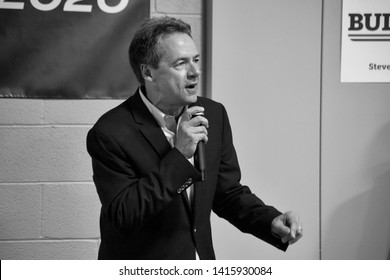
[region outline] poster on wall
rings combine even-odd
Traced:
[[[142,19],[149,17],[149,1],[140,0],[8,0],[0,0],[0,98],[33,98],[64,99],[99,98],[125,98],[131,95],[138,85],[135,75],[132,73],[128,58],[128,47],[136,29]]]
[[[341,82],[372,83],[390,83],[390,0],[343,0],[342,25],[341,73]]]

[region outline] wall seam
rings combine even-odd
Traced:
[[[322,136],[323,130],[322,132],[323,113],[322,108],[323,110],[323,50],[324,28],[324,0],[321,0],[321,28],[320,51],[320,88],[319,95],[320,93],[319,116],[319,259],[322,260]]]
[[[46,238],[26,239],[4,239],[0,240],[0,243],[26,243],[33,242],[31,243],[38,242],[63,242],[71,242],[78,241],[76,242],[95,241],[100,241],[100,237],[92,237],[90,238]]]
[[[41,184],[40,186],[40,238],[43,238],[43,208],[42,210],[43,206],[43,188]]]
[[[67,124],[43,124],[45,125],[39,124],[15,124],[11,125],[7,124],[0,124],[0,128],[92,128],[93,124],[74,124],[71,123]]]
[[[92,181],[45,181],[37,181],[25,182],[27,181],[21,182],[14,182],[16,181],[10,182],[2,182],[1,181],[0,186],[12,186],[27,185],[31,186],[32,185],[53,185],[51,184],[62,185],[72,184],[87,185],[93,184],[95,183],[91,180]]]

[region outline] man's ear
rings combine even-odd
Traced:
[[[148,82],[152,81],[153,78],[151,72],[150,66],[145,64],[141,64],[140,66],[142,75],[144,79],[145,80],[150,81]]]

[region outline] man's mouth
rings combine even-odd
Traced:
[[[187,89],[195,89],[197,85],[197,83],[193,83],[195,84],[189,84],[184,87]]]

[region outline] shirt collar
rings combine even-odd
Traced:
[[[161,111],[155,106],[147,99],[142,91],[141,87],[140,86],[139,91],[140,95],[142,100],[150,112],[162,128],[166,126],[164,118],[166,114]]]
[[[170,131],[175,132],[176,130],[176,124],[175,117],[164,113],[160,110],[147,99],[143,92],[141,87],[140,86],[139,91],[141,98],[148,109],[160,126],[160,127],[169,129]]]

